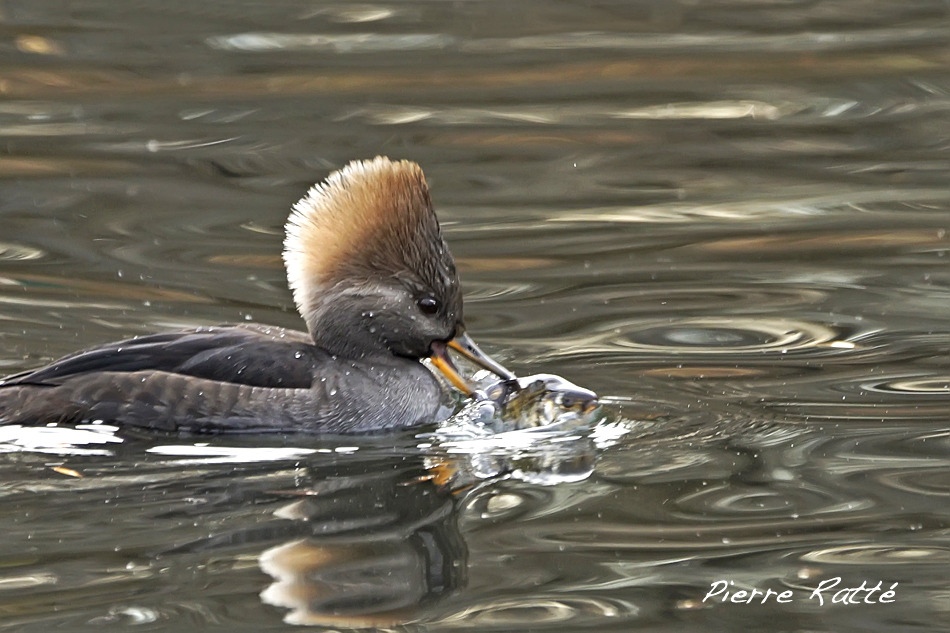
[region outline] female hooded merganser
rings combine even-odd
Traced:
[[[314,187],[295,206],[287,224],[283,256],[294,299],[310,334],[253,324],[212,327],[146,336],[79,352],[38,369],[11,376],[0,382],[0,423],[39,423],[98,420],[171,431],[298,431],[341,433],[403,428],[437,421],[444,411],[442,386],[420,360],[428,357],[456,388],[471,396],[475,390],[459,373],[448,356],[449,348],[507,381],[515,376],[478,349],[464,331],[461,293],[454,261],[444,241],[420,167],[416,163],[379,158],[352,162]]]

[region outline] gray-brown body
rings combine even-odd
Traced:
[[[443,390],[429,370],[416,360],[385,354],[349,359],[333,356],[315,345],[306,333],[255,325],[213,327],[153,335],[110,344],[68,356],[44,367],[0,380],[0,423],[37,424],[96,420],[166,431],[217,432],[296,432],[347,433],[405,428],[439,421],[443,408]]]
[[[263,326],[224,326],[146,336],[79,352],[44,367],[0,380],[0,423],[38,423],[96,420],[169,431],[214,432],[298,431],[321,433],[350,433],[411,427],[440,421],[448,412],[440,384],[420,360],[428,358],[458,389],[472,391],[451,363],[446,351],[449,345],[480,366],[508,379],[512,374],[483,354],[465,334],[461,291],[455,263],[444,240],[421,169],[415,163],[378,158],[350,163],[310,190],[295,206],[287,223],[283,255],[294,300],[306,324],[308,334]]]

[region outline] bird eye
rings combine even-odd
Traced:
[[[438,300],[430,296],[422,297],[418,302],[418,306],[423,313],[427,315],[435,315],[439,310],[440,305]]]

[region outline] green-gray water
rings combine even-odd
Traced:
[[[372,626],[424,631],[945,631],[950,604],[950,444],[947,360],[950,343],[950,72],[948,3],[940,0],[540,2],[152,2],[11,0],[0,5],[3,60],[0,87],[0,374],[14,373],[90,345],[165,329],[245,320],[301,328],[280,266],[281,230],[290,206],[313,183],[349,160],[383,154],[421,163],[464,281],[468,329],[480,344],[520,375],[554,372],[603,396],[608,419],[591,431],[549,437],[233,438],[154,436],[97,428],[0,429],[0,631],[299,631],[284,618],[331,630]],[[845,605],[808,600],[812,588],[838,576],[842,587],[898,583],[894,603]],[[734,581],[729,590],[794,591],[791,603],[741,604],[702,599],[717,580]]]

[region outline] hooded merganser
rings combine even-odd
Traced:
[[[97,420],[170,431],[216,432],[231,431],[298,431],[341,433],[404,428],[438,421],[445,413],[440,382],[420,361],[426,358],[458,389],[471,397],[475,388],[457,371],[448,354],[449,348],[507,381],[515,376],[480,350],[464,331],[460,286],[454,261],[443,238],[421,168],[416,163],[378,158],[350,163],[313,188],[294,207],[286,226],[283,257],[291,290],[310,334],[259,325],[218,326],[146,336],[78,352],[41,368],[0,380],[0,423],[40,423]]]

